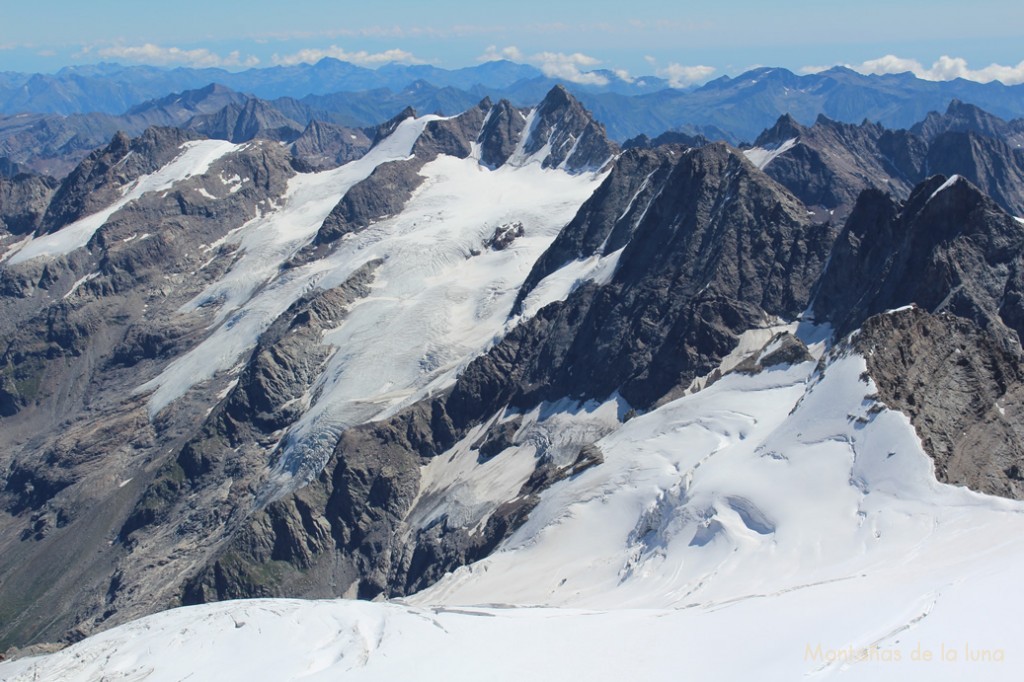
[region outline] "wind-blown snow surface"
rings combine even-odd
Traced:
[[[194,674],[213,679],[393,679],[696,679],[1017,680],[1024,671],[1024,593],[1018,587],[1024,561],[1024,505],[936,483],[930,463],[905,416],[876,404],[861,356],[837,351],[820,373],[811,362],[752,375],[732,374],[700,391],[626,422],[598,441],[606,462],[549,488],[525,525],[491,557],[456,572],[405,603],[246,601],[175,610],[114,629],[47,657],[0,665],[4,679],[116,679],[179,680]],[[552,409],[524,420],[526,429],[555,416],[565,423],[609,423],[618,408],[593,406],[585,410]],[[493,476],[520,464],[514,447],[489,461]],[[441,456],[428,467],[463,467],[455,452]]]

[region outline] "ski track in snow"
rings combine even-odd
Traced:
[[[525,415],[523,430],[550,434],[597,427],[606,462],[549,488],[527,522],[495,555],[456,571],[436,585],[402,602],[248,600],[169,610],[98,635],[50,656],[0,664],[3,679],[183,679],[196,674],[222,680],[591,679],[1019,680],[1023,665],[1018,642],[1024,641],[1018,567],[1024,561],[1024,505],[937,483],[929,460],[904,415],[883,409],[865,398],[875,387],[860,378],[866,363],[859,355],[836,355],[820,376],[811,362],[754,375],[729,375],[699,393],[672,402],[618,426],[617,413],[625,406],[562,402]],[[490,485],[520,479],[542,436],[496,455],[486,476],[465,465],[465,443],[436,458],[425,469],[424,488],[443,491],[446,482],[477,489],[478,499],[491,495]],[[421,495],[425,524],[440,510]],[[473,499],[472,489],[455,496],[463,501]]]

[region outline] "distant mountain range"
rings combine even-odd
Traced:
[[[1015,623],[1024,599],[1016,585],[1024,555],[1024,225],[1024,166],[1019,125],[957,100],[908,129],[781,115],[747,149],[676,134],[622,149],[567,89],[555,87],[531,110],[488,98],[447,119],[405,110],[377,128],[349,128],[313,117],[333,99],[265,100],[211,85],[106,118],[150,127],[135,139],[118,133],[58,181],[0,161],[0,649],[76,640],[166,607],[248,597],[405,597],[405,602],[337,607],[442,616],[479,604],[636,612],[656,609],[728,630],[788,614],[800,624],[813,604],[822,623],[840,598],[860,615],[850,641],[878,641],[925,604],[975,642],[996,622]],[[63,679],[97,661],[75,680],[146,673],[154,658],[119,647],[97,655],[73,648],[56,658],[0,663],[2,679]],[[262,633],[260,652],[284,645],[241,611],[218,632]],[[777,626],[770,651],[805,651],[805,633]],[[1000,598],[982,610],[964,586],[982,580]],[[770,679],[795,679],[816,663],[802,660]],[[361,640],[329,659],[345,666],[363,650]],[[895,596],[865,605],[863,594],[874,586]],[[327,637],[353,629],[310,619]],[[525,608],[491,608],[502,618],[522,618]],[[44,123],[89,119],[40,115]]]
[[[198,89],[213,83],[266,99],[388,90],[396,94],[421,81],[440,89],[452,88],[471,93],[479,89],[519,92],[536,104],[557,81],[547,78],[535,67],[503,60],[487,62],[476,66],[450,70],[427,65],[388,64],[376,70],[326,57],[317,63],[254,69],[232,72],[217,68],[180,68],[168,69],[150,66],[125,66],[112,64],[66,67],[54,74],[0,73],[0,114],[14,114],[23,112],[69,114],[93,112],[120,115],[135,105],[176,92]],[[597,72],[606,80],[606,85],[578,85],[573,88],[582,92],[634,95],[654,92],[669,87],[666,80],[654,77],[626,81],[610,72]]]
[[[314,64],[251,70],[235,73],[217,69],[162,69],[154,67],[124,67],[107,63],[86,67],[70,67],[53,74],[0,73],[0,114],[9,117],[23,114],[72,116],[84,114],[131,116],[169,102],[168,93],[201,90],[214,83],[231,90],[271,101],[285,116],[304,124],[311,118],[354,127],[376,126],[410,105],[419,111],[453,115],[465,111],[485,96],[523,106],[536,105],[553,86],[561,83],[604,123],[611,138],[622,141],[641,134],[652,136],[671,130],[700,134],[734,143],[752,140],[782,114],[790,114],[800,124],[809,125],[821,114],[832,120],[856,124],[866,119],[893,128],[908,128],[931,112],[942,112],[953,98],[970,103],[1006,120],[1024,117],[1024,85],[1008,86],[998,82],[980,83],[965,80],[925,81],[908,73],[869,77],[841,67],[805,76],[774,68],[756,69],[732,78],[727,75],[696,88],[675,89],[664,79],[647,76],[627,81],[609,72],[595,72],[605,84],[567,83],[548,77],[534,67],[506,60],[490,61],[465,69],[447,70],[429,66],[388,65],[374,71],[328,57]],[[117,126],[122,123],[94,117],[87,122],[76,122],[73,127]],[[11,119],[0,119],[0,136],[11,127]]]

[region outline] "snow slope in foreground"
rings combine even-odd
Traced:
[[[53,655],[0,665],[3,679],[144,679],[148,680],[219,679],[402,679],[698,679],[1016,680],[1024,673],[1024,593],[1018,587],[1024,559],[1024,505],[938,484],[907,418],[873,403],[874,386],[860,378],[866,363],[856,355],[836,354],[820,375],[810,363],[749,376],[732,374],[707,388],[628,422],[598,441],[607,461],[549,489],[525,525],[493,556],[457,572],[405,603],[269,600],[233,602],[174,610],[103,633]],[[513,448],[483,466],[519,466]],[[577,412],[591,421],[596,410]]]

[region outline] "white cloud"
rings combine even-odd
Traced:
[[[569,53],[543,52],[532,56],[529,60],[537,65],[546,76],[575,83],[603,86],[608,84],[608,78],[598,73],[581,71],[581,67],[593,67],[601,62],[597,59],[581,53]]]
[[[315,63],[324,58],[332,58],[362,66],[378,66],[392,62],[408,64],[422,64],[427,63],[411,53],[397,48],[375,53],[371,53],[364,50],[351,52],[335,45],[325,49],[309,48],[287,55],[273,55],[272,62],[277,65],[292,66],[302,63]]]
[[[627,83],[633,83],[636,79],[632,77],[628,70],[622,69],[616,69],[612,72],[621,80]]]
[[[496,45],[490,45],[481,56],[477,58],[477,62],[486,62],[504,60],[508,60],[516,62],[524,62],[526,59],[520,50],[514,46],[509,46],[499,50]]]
[[[580,53],[542,52],[526,56],[517,46],[508,46],[500,49],[491,44],[477,60],[483,62],[505,59],[535,65],[548,77],[575,83],[604,86],[608,84],[609,79],[601,74],[583,70],[584,68],[593,67],[602,62],[596,58]]]
[[[657,58],[645,54],[644,59],[654,70],[656,76],[666,79],[672,88],[684,88],[706,80],[718,70],[712,66],[700,65],[689,66],[673,62],[663,68],[659,67]]]
[[[813,74],[822,72],[832,68],[832,66],[820,65],[809,65],[798,68],[797,72],[803,74]]]
[[[667,79],[671,88],[684,88],[706,80],[717,71],[715,67],[703,65],[688,66],[677,63],[670,63],[665,67],[657,70],[655,75]]]
[[[166,65],[177,64],[195,67],[254,67],[260,62],[255,56],[242,56],[238,50],[223,56],[204,48],[190,49],[183,49],[176,47],[164,47],[149,43],[137,46],[121,46],[105,47],[97,50],[95,54],[105,59],[115,59],[155,65]]]
[[[979,69],[971,69],[965,59],[943,55],[929,67],[925,67],[921,62],[913,59],[902,58],[894,55],[886,55],[879,58],[865,61],[859,64],[845,64],[846,67],[861,73],[878,75],[910,72],[921,79],[935,81],[946,81],[958,78],[985,83],[998,80],[1007,85],[1024,84],[1024,60],[1015,66],[995,64]],[[800,70],[805,73],[817,73],[830,67],[808,66]]]

